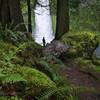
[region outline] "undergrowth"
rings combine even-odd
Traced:
[[[34,42],[34,40],[28,40],[21,39],[22,34],[21,36],[20,32],[14,32],[8,29],[5,30],[1,29],[0,33],[0,39],[2,39],[0,42],[0,94],[4,94],[5,96],[0,97],[0,100],[7,100],[8,98],[11,100],[18,100],[18,98],[22,99],[31,98],[30,100],[36,99],[37,100],[52,100],[52,98],[55,98],[55,100],[75,100],[77,98],[75,94],[78,92],[80,92],[89,91],[86,87],[80,87],[82,86],[76,87],[77,86],[72,86],[68,84],[68,79],[66,82],[64,79],[61,75],[60,72],[61,69],[66,67],[62,61],[54,56],[53,55],[43,56],[41,51],[43,47],[42,47]],[[89,32],[87,37],[86,34],[81,33],[82,37],[76,37],[79,39],[77,41],[74,37],[73,37],[69,35],[67,36],[69,41],[67,41],[65,37],[62,40],[66,43],[70,44],[75,49],[81,52],[82,51],[81,55],[82,53],[82,56],[85,51],[85,54],[88,48],[85,48],[83,44],[89,41],[89,43],[91,43],[87,45],[92,49],[93,49],[95,48],[91,46],[97,45],[98,41],[95,41],[95,35],[94,35],[90,33]],[[77,61],[79,61],[81,66],[85,66],[85,69],[89,65],[91,65],[92,69],[98,72],[100,71],[99,67],[94,67],[96,66],[92,64],[90,58],[88,61],[81,59],[77,59]],[[90,89],[90,90],[91,91],[95,91],[94,89]],[[75,36],[77,36],[80,34],[75,34]],[[77,42],[78,42],[80,43],[78,45]],[[19,92],[20,90],[20,94],[18,94]],[[79,40],[80,40],[80,42],[78,41]],[[74,42],[75,40],[75,44]]]

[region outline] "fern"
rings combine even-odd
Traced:
[[[56,98],[59,97],[64,99],[64,98],[69,100],[71,99],[68,99],[68,93],[70,98],[71,95],[72,97],[71,92],[73,92],[73,88],[67,86],[65,87],[60,87],[53,89],[52,89],[48,91],[46,91],[41,94],[36,98],[39,100],[49,100],[49,98],[53,97],[51,96],[56,96]],[[66,92],[67,92],[67,93],[66,94]],[[69,94],[69,92],[70,92],[70,93]],[[57,100],[58,100],[58,99],[57,98]],[[60,100],[60,99],[59,98],[59,100]]]
[[[52,65],[51,66],[53,66],[53,65],[56,66],[57,64],[57,67],[62,68],[66,67],[65,66],[63,62],[59,59],[52,55],[47,55],[49,56],[45,56],[42,58],[45,62],[46,61]],[[52,63],[50,63],[50,62],[51,62]]]
[[[26,83],[27,84],[39,87],[46,87],[44,88],[48,87],[46,88],[55,87],[56,86],[54,82],[49,79],[51,78],[48,77],[43,73],[35,69],[27,67],[18,67],[12,68],[13,67],[9,68],[1,69],[0,74],[0,82],[3,83],[12,83],[21,82],[21,81]]]
[[[17,96],[11,97],[2,96],[1,95],[0,100],[24,100],[22,98],[16,97]]]
[[[10,75],[6,75],[2,76],[4,77],[0,76],[3,84],[7,83],[12,84],[18,82],[26,82],[26,81],[23,76],[22,76],[19,74],[8,74]]]
[[[61,99],[66,100],[75,100],[76,96],[75,98],[75,94],[82,92],[92,91],[93,92],[98,92],[96,89],[92,88],[83,87],[79,86],[60,86],[62,87],[58,87],[54,89],[51,89],[41,93],[37,98],[39,100],[48,100],[53,97],[54,98],[55,96],[56,100],[63,100]]]
[[[0,39],[6,42],[11,42],[9,43],[17,44],[23,42],[28,41],[28,39],[24,33],[16,31],[12,29],[10,29],[10,27],[5,26],[5,28],[3,28],[0,24]],[[12,28],[12,25],[11,26]]]
[[[62,61],[58,59],[54,56],[52,55],[48,55],[48,56],[40,58],[40,59],[37,63],[36,61],[37,65],[37,69],[41,70],[42,71],[48,75],[50,77],[51,77],[52,80],[58,83],[62,81],[63,81],[63,79],[59,73],[60,68],[64,68],[65,66]]]
[[[16,58],[16,54],[21,51],[26,47],[26,45],[30,44],[32,42],[28,42],[18,45],[18,47],[14,47],[13,50],[9,50],[8,53],[3,53],[3,58],[4,59],[0,60],[0,62],[2,65],[2,67],[11,67],[15,66],[15,65],[11,63],[12,59]]]

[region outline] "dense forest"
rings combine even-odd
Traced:
[[[0,100],[100,100],[100,0],[0,0]]]

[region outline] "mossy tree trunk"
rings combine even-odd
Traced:
[[[56,34],[55,38],[58,39],[65,33],[69,31],[69,0],[57,0],[57,19],[56,30]]]
[[[16,27],[16,30],[21,31],[26,31],[26,29],[23,18],[20,6],[20,0],[0,0],[0,5],[1,3],[0,10],[0,14],[1,18],[0,16],[0,21],[3,27],[4,26],[5,28],[6,24],[8,26],[12,23],[13,28]]]

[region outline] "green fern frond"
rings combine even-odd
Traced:
[[[35,69],[27,67],[21,67],[18,69],[17,70],[23,77],[24,75],[24,77],[27,81],[28,83],[32,83],[34,85],[38,86],[41,85],[39,86],[50,87],[55,87],[56,86],[54,82],[49,79],[51,78],[48,77],[43,73]]]
[[[19,74],[9,74],[11,75],[6,75],[1,78],[3,78],[2,81],[3,84],[8,83],[12,84],[18,82],[26,82],[26,81],[23,76],[22,76]]]
[[[14,67],[16,68],[10,67],[12,68],[6,68],[0,71],[0,83],[12,83],[21,82],[21,81],[27,84],[28,85],[37,86],[35,87],[40,87],[49,88],[56,87],[56,84],[52,81],[51,81],[49,77],[48,77],[43,73],[35,69],[27,67],[23,67],[19,66],[21,67]]]
[[[10,97],[2,96],[1,95],[0,100],[22,100],[24,99],[14,96]]]
[[[62,61],[57,58],[56,57],[52,55],[47,55],[49,56],[45,56],[41,58],[40,58],[38,62],[36,62],[37,66],[37,70],[38,69],[42,71],[48,75],[50,77],[51,77],[52,80],[58,83],[59,83],[60,80],[60,83],[63,79],[60,74],[59,71],[60,69],[65,67],[65,66]]]
[[[89,88],[80,86],[62,86],[54,89],[51,89],[41,93],[37,98],[39,100],[48,100],[53,96],[54,96],[58,99],[56,100],[61,100],[63,98],[65,100],[75,100],[74,97],[75,99],[75,94],[82,92],[88,92],[86,91],[90,92],[89,91],[95,92],[99,91],[93,88]]]

